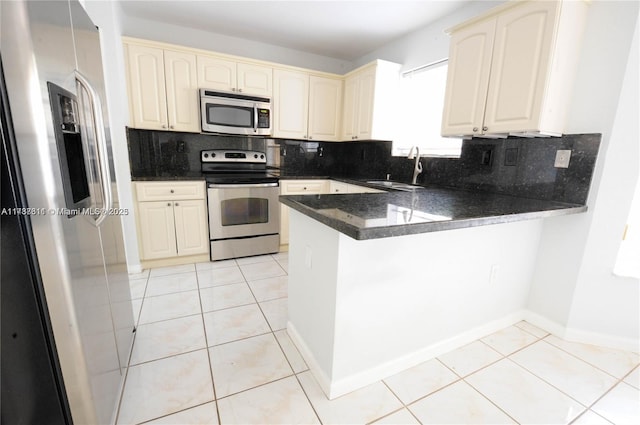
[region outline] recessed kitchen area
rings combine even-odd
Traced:
[[[97,159],[112,165],[89,174],[112,174],[111,197],[119,213],[118,283],[103,290],[107,305],[92,303],[89,289],[67,290],[53,279],[44,279],[42,295],[52,307],[52,338],[57,341],[62,401],[74,423],[127,424],[397,424],[464,423],[626,424],[640,421],[640,285],[635,251],[640,158],[638,122],[639,4],[621,1],[214,2],[120,1],[100,2],[65,0],[55,6],[83,8],[99,30],[105,88],[102,101],[110,145]],[[18,110],[11,89],[18,65],[4,48],[13,27],[4,15],[46,20],[35,2],[22,10],[19,2],[3,8],[2,56],[12,110]],[[68,346],[59,329],[73,329],[78,318],[56,319],[53,297],[66,297],[90,324],[79,326]],[[89,129],[81,102],[91,91],[78,88],[79,134]],[[17,413],[31,409],[11,399],[3,378],[3,403],[15,403]],[[106,333],[106,324],[115,327],[113,344],[93,336]],[[72,98],[75,85],[62,78],[63,94]],[[56,216],[64,228],[84,217]],[[113,239],[110,228],[101,230],[101,241]],[[36,243],[42,225],[34,216]],[[84,372],[71,372],[74,358]],[[22,169],[28,151],[20,147]],[[87,191],[109,192],[89,185]]]

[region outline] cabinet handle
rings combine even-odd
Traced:
[[[172,193],[173,195],[174,191],[173,188],[172,190],[171,188],[170,193]]]
[[[239,87],[238,92],[242,92],[242,89],[240,88]]]
[[[167,206],[170,207],[171,205],[171,203],[167,203]]]
[[[307,190],[307,187],[303,187],[303,190]]]
[[[474,127],[472,131],[475,132],[479,131],[478,130],[478,127]]]
[[[177,208],[179,205],[179,203],[176,202],[175,205]]]
[[[235,89],[237,88],[233,87],[232,86],[231,91],[235,91],[234,92],[237,90]]]
[[[167,126],[163,124],[162,127],[164,129],[168,128],[167,127]]]
[[[486,127],[485,125],[483,128],[483,131],[487,131],[488,129],[487,125]]]
[[[309,136],[308,139],[311,140],[312,140],[312,136]]]
[[[170,129],[174,129],[174,126],[172,125],[169,126]]]

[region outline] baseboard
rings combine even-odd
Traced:
[[[128,264],[127,268],[129,274],[137,274],[142,273],[143,269],[141,264],[139,263],[135,264]]]
[[[181,265],[202,262],[207,262],[211,261],[209,255],[210,254],[201,254],[197,255],[185,256],[167,258],[154,260],[146,260],[141,262],[142,269],[146,269],[160,267],[164,267]]]
[[[295,328],[295,327],[289,320],[287,323],[287,333],[305,361],[311,372],[325,394],[329,394],[330,382],[329,378],[320,367],[317,361],[311,351]]]
[[[523,320],[525,311],[517,311],[503,317],[459,334],[453,337],[436,343],[409,354],[374,367],[331,382],[326,371],[322,370],[319,366],[313,355],[291,322],[288,323],[287,329],[292,340],[300,352],[323,391],[329,399],[333,399],[398,373],[468,344],[476,340]]]
[[[329,399],[333,399],[403,371],[468,344],[523,320],[548,332],[564,340],[636,352],[640,352],[638,341],[629,338],[625,338],[568,328],[528,310],[519,310],[503,317],[461,333],[451,338],[441,341],[409,354],[369,369],[351,375],[344,378],[331,381],[327,372],[322,369],[306,344],[291,322],[287,323],[287,330],[292,341],[299,351],[322,390]]]
[[[549,332],[558,337],[567,341],[593,345],[635,352],[640,352],[640,340],[631,338],[620,337],[568,327],[566,327],[530,311],[526,311],[525,316],[526,321]]]

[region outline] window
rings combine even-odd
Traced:
[[[440,136],[447,74],[447,59],[407,72],[403,75],[400,82],[400,104],[398,135],[393,143],[393,155],[400,156],[407,156],[412,146],[419,146],[421,156],[434,156],[459,157],[462,143],[462,139],[450,138],[444,138]]]

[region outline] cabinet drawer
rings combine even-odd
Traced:
[[[327,184],[327,180],[296,180],[284,181],[280,180],[281,188],[281,193],[284,195],[309,194],[321,194],[327,192],[326,188]]]
[[[152,182],[136,183],[136,192],[138,201],[180,200],[195,199],[205,199],[205,186],[204,182],[164,182]]]

